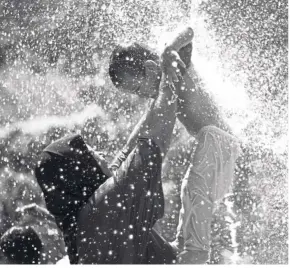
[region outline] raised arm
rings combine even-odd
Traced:
[[[187,27],[177,35],[171,42],[167,44],[167,47],[176,53],[178,52],[183,62],[188,62],[187,67],[182,73],[184,81],[181,90],[178,91],[178,113],[177,117],[186,128],[191,135],[196,135],[202,127],[210,125],[216,126],[230,133],[231,133],[230,128],[222,118],[218,107],[210,95],[205,91],[198,74],[194,68],[194,64],[191,61],[191,46],[189,49],[185,49],[192,40],[194,35],[192,28]]]
[[[121,162],[125,160],[127,156],[133,149],[136,145],[137,139],[140,137],[144,137],[153,139],[160,149],[163,157],[166,155],[169,145],[176,118],[177,102],[172,91],[174,87],[169,81],[170,75],[178,69],[172,65],[172,57],[168,56],[166,49],[162,56],[162,74],[159,93],[158,97],[151,105],[149,110],[144,114],[139,122],[135,127],[126,144],[121,151],[115,158],[111,166],[112,169],[120,167]],[[176,82],[175,87],[179,87],[180,82]]]
[[[141,119],[135,127],[126,144],[114,159],[111,165],[112,169],[119,167],[122,162],[126,159],[128,155],[135,146],[138,137],[148,137],[154,139],[154,140],[160,148],[164,157],[167,153],[173,128],[175,123],[177,106],[176,99],[172,103],[171,101],[174,96],[170,88],[174,84],[175,91],[181,88],[182,80],[179,73],[178,64],[183,68],[187,67],[176,52],[177,51],[191,43],[194,35],[192,28],[188,27],[181,32],[180,32],[178,36],[169,43],[167,45],[161,57],[162,77],[160,85],[159,97],[152,103],[149,110],[143,115]]]

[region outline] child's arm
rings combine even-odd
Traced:
[[[126,144],[121,151],[115,158],[111,165],[111,169],[115,169],[119,167],[122,162],[126,159],[129,154],[136,146],[138,138],[148,138],[154,140],[160,149],[163,157],[165,156],[168,150],[172,133],[176,118],[177,105],[177,101],[172,92],[172,86],[169,81],[172,81],[172,76],[178,68],[172,66],[172,62],[177,59],[169,53],[168,53],[166,48],[162,56],[162,74],[159,94],[157,98],[153,103],[147,113],[143,115],[141,119],[133,130]]]
[[[166,154],[169,144],[167,141],[167,136],[171,135],[175,121],[175,114],[173,116],[168,106],[168,102],[172,96],[172,92],[170,95],[167,91],[172,89],[168,89],[169,85],[165,83],[165,78],[166,76],[172,85],[172,80],[176,82],[176,88],[180,88],[180,82],[175,72],[175,69],[168,65],[173,63],[169,60],[175,57],[176,61],[182,68],[186,67],[176,52],[182,48],[190,44],[194,35],[192,28],[188,27],[186,29],[179,33],[179,35],[167,45],[163,53],[163,59],[167,60],[167,70],[165,74],[163,71],[159,97],[152,103],[148,112],[144,114],[129,137],[126,144],[116,156],[111,164],[111,168],[114,169],[118,168],[121,164],[124,161],[135,146],[138,138],[139,137],[151,135],[156,136],[157,144],[162,143],[160,148],[164,155]],[[161,126],[165,124],[166,118],[174,118],[173,122],[168,122],[166,128]],[[157,111],[162,112],[162,117],[158,119]],[[165,90],[166,94],[161,92]]]
[[[191,62],[191,58],[192,46],[191,42],[194,34],[192,28],[188,27],[178,34],[172,42],[166,46],[172,49],[178,51],[181,60],[186,63],[186,69],[179,66],[184,80],[183,89],[178,91],[178,118],[191,135],[195,136],[202,127],[210,125],[216,126],[226,131],[231,133],[230,127],[225,122],[221,115],[218,107],[212,98],[204,89],[197,72],[195,71],[194,66]]]
[[[167,44],[166,45],[166,49],[171,52],[169,53],[175,54],[177,58],[178,68],[181,73],[182,77],[183,76],[186,70],[187,69],[188,69],[191,64],[192,43],[193,38],[194,36],[194,32],[192,28],[190,27],[186,27],[185,29],[178,33],[178,35],[171,41]],[[175,78],[173,74],[173,79]]]

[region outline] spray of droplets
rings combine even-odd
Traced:
[[[1,179],[9,179],[11,174],[24,176],[33,181],[33,169],[40,151],[51,142],[71,132],[81,133],[90,145],[107,153],[110,158],[121,148],[147,105],[146,100],[115,90],[107,75],[109,55],[116,44],[139,42],[160,53],[173,32],[186,25],[193,27],[195,34],[192,60],[208,92],[213,95],[224,116],[245,147],[237,169],[233,195],[229,195],[217,211],[213,228],[213,239],[211,263],[240,263],[287,264],[288,218],[287,185],[287,133],[288,129],[287,106],[288,97],[287,82],[287,2],[279,0],[263,1],[221,0],[217,1],[129,0],[104,1],[88,0],[43,0],[33,1],[3,0],[0,12],[0,161]],[[166,198],[166,214],[159,224],[159,229],[167,240],[174,240],[180,205],[179,195],[181,180],[185,173],[189,157],[195,147],[195,141],[178,122],[173,137],[172,147],[163,166],[163,179]],[[5,202],[6,193],[1,195],[1,203]]]

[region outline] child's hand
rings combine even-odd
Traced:
[[[163,72],[166,76],[167,79],[170,84],[174,84],[174,82],[178,82],[179,80],[178,76],[180,76],[180,71],[178,67],[178,65],[179,65],[184,68],[186,68],[186,66],[182,60],[180,58],[179,54],[174,50],[170,47],[167,47],[164,51],[161,56],[161,67]]]
[[[170,84],[171,83],[178,82],[179,80],[178,76],[182,76],[179,68],[177,67],[181,67],[185,69],[187,68],[187,66],[180,57],[178,53],[181,49],[188,46],[189,44],[190,54],[191,54],[192,45],[190,45],[194,36],[194,33],[192,27],[188,27],[179,33],[175,39],[167,45],[164,51],[161,56],[161,66],[163,71],[167,77],[167,78]],[[185,53],[181,54],[182,55]]]

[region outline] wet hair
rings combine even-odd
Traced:
[[[40,261],[40,256],[43,246],[41,241],[39,237],[35,231],[31,226],[16,226],[11,228],[1,237],[0,244],[0,248],[5,257],[9,260],[8,261],[14,264],[38,264]]]
[[[78,232],[78,224],[77,220],[79,211],[87,202],[96,189],[109,177],[103,173],[101,168],[87,147],[82,137],[77,135],[70,135],[56,141],[44,149],[40,157],[38,165],[35,169],[35,175],[44,195],[47,209],[53,215],[58,226],[63,233],[66,246],[68,250],[69,259],[71,264],[78,264],[78,258],[76,241]]]
[[[126,47],[124,46],[117,46],[113,51],[110,58],[109,67],[109,75],[113,84],[118,88],[124,83],[124,78],[123,74],[128,73],[134,77],[145,76],[145,63],[148,59],[159,63],[159,56],[143,46],[136,43]],[[179,55],[185,64],[187,68],[190,66],[191,61],[192,47],[192,43],[191,43],[179,50]],[[180,68],[183,75],[184,69]]]
[[[117,46],[112,53],[110,58],[109,67],[109,74],[111,79],[113,83],[117,88],[121,86],[124,82],[123,74],[128,73],[134,77],[145,76],[145,61],[150,60],[157,62],[159,61],[159,56],[148,49],[136,43],[129,46]]]

